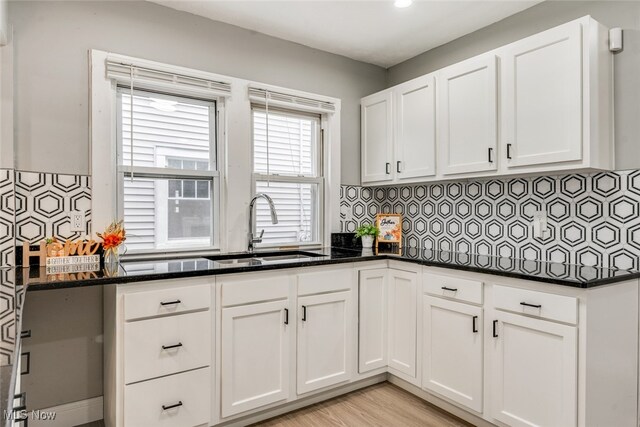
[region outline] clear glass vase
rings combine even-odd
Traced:
[[[112,248],[105,251],[104,258],[104,264],[106,269],[110,270],[114,270],[118,267],[119,263],[119,248],[115,247],[117,248]]]

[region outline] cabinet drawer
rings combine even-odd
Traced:
[[[577,324],[577,315],[578,303],[577,298],[536,291],[500,286],[495,285],[493,289],[494,306],[499,309],[530,315],[566,323]]]
[[[127,323],[124,326],[124,378],[126,384],[210,365],[211,353],[211,313],[206,311]]]
[[[355,274],[352,268],[344,269],[325,271],[315,271],[298,275],[298,295],[308,295],[329,292],[348,290],[352,289],[355,279]]]
[[[207,309],[210,305],[210,285],[206,284],[202,285],[184,286],[175,288],[146,291],[124,294],[124,314],[125,320],[133,320],[141,318],[192,311],[202,309]]]
[[[427,293],[456,300],[470,302],[476,304],[482,304],[483,298],[483,282],[474,280],[466,279],[450,276],[439,275],[430,273],[425,273],[423,277],[424,292]]]
[[[288,298],[290,290],[291,277],[287,274],[267,274],[264,273],[241,276],[227,277],[220,278],[222,297],[222,307],[255,303],[258,302]]]
[[[124,395],[124,427],[172,427],[181,426],[188,427],[204,424],[208,425],[210,417],[209,409],[211,405],[210,396],[210,368],[206,368],[125,386]],[[177,405],[171,409],[167,407]]]

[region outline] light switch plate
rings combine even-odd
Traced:
[[[84,214],[84,212],[78,211],[74,211],[70,213],[70,231],[75,232],[84,232],[86,225]]]

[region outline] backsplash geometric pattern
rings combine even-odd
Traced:
[[[0,266],[6,266],[13,265],[15,245],[14,238],[15,216],[14,177],[15,175],[13,170],[5,169],[0,169]]]
[[[36,243],[48,237],[54,236],[60,239],[76,239],[91,235],[91,193],[90,178],[86,176],[28,172],[0,169],[0,267],[15,266],[15,247],[25,241]],[[0,268],[0,366],[12,363],[10,358],[14,351],[16,331],[16,298],[23,298],[24,289],[16,289],[14,271]],[[85,232],[70,232],[70,211],[84,211],[86,227]]]
[[[405,246],[460,252],[627,269],[640,269],[640,170],[624,171],[520,178],[458,181],[452,183],[367,188],[352,186],[341,186],[341,228],[343,232],[352,232],[361,224],[373,221],[376,213],[403,213],[403,238]],[[532,237],[532,213],[539,210],[547,211],[549,233],[542,238]]]
[[[14,272],[6,267],[13,265],[15,248],[14,233],[15,226],[14,205],[14,170],[0,169],[0,268],[0,283],[0,366],[12,363],[11,357],[15,347],[16,325],[16,297]]]
[[[90,177],[78,175],[67,175],[47,173],[39,173],[16,171],[16,244],[20,245],[24,241],[35,243],[52,236],[61,239],[74,239],[83,238],[91,235],[91,196]],[[70,218],[69,213],[72,211],[80,211],[84,212],[86,227],[84,232],[70,232]]]

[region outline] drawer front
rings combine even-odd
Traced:
[[[424,273],[423,280],[424,292],[434,295],[461,301],[464,301],[476,304],[482,304],[483,298],[483,282],[479,281],[450,276],[441,275],[429,273]]]
[[[220,279],[222,291],[222,307],[255,303],[257,302],[281,299],[285,299],[289,297],[291,279],[288,274],[253,274],[248,277],[223,277]]]
[[[211,311],[206,311],[134,322],[124,323],[124,375],[126,384],[211,365]]]
[[[327,271],[317,271],[298,275],[298,295],[308,295],[329,292],[348,290],[353,288],[355,281],[355,271],[351,268],[346,269],[339,269]]]
[[[186,286],[167,289],[155,290],[124,294],[124,314],[125,320],[132,320],[169,314],[179,313],[209,308],[210,304],[211,286],[207,284],[201,285]]]
[[[502,286],[495,285],[493,289],[494,306],[499,309],[525,314],[542,318],[573,324],[577,324],[578,316],[578,300],[573,297],[559,295],[542,292]]]
[[[188,372],[125,386],[124,395],[124,427],[189,427],[203,424],[208,425],[210,418],[210,367]]]

